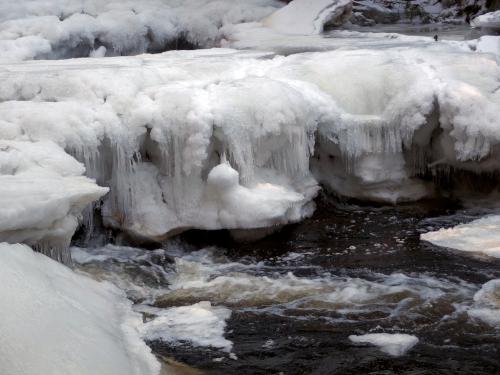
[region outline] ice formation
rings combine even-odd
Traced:
[[[0,132],[4,143],[23,145],[28,158],[38,158],[33,150],[45,147],[60,158],[73,160],[72,172],[42,166],[57,187],[42,189],[40,172],[34,172],[25,186],[56,198],[66,197],[64,203],[49,205],[53,210],[43,218],[3,218],[5,229],[0,224],[0,239],[52,248],[67,243],[84,206],[102,196],[106,191],[80,175],[85,171],[73,158],[84,164],[86,175],[111,190],[95,207],[106,226],[124,230],[137,239],[158,240],[187,229],[248,229],[273,228],[311,216],[319,184],[338,194],[364,199],[388,202],[410,201],[434,195],[438,189],[432,177],[455,170],[492,173],[500,171],[500,101],[498,56],[492,54],[490,39],[458,43],[436,43],[429,38],[338,32],[338,38],[282,34],[256,21],[282,7],[272,0],[183,2],[151,0],[144,2],[67,1],[58,5],[57,12],[46,3],[25,1],[2,5],[1,39],[0,92]],[[313,48],[338,50],[320,53],[300,53],[287,57],[264,53],[219,49],[121,57],[98,58],[115,54],[131,54],[155,49],[149,44],[163,43],[181,35],[196,44],[211,45],[195,36],[202,34],[212,41],[224,34],[229,45],[269,48],[279,41],[301,47],[311,41]],[[304,22],[316,31],[350,7],[349,1],[318,0],[311,4],[295,0],[263,22],[279,29],[280,19]],[[14,62],[19,59],[60,57],[57,46],[80,49],[84,43],[92,58],[67,60]],[[51,56],[31,52],[21,57],[4,49],[22,39],[38,47],[48,46]],[[13,168],[7,152],[2,149],[0,163],[1,179],[12,180],[23,169]],[[30,190],[24,203],[35,202],[35,190]],[[83,222],[90,227],[92,215],[86,214]],[[77,193],[70,182],[79,180]],[[159,16],[174,22],[157,22]],[[50,13],[59,15],[50,22]]]
[[[286,6],[273,13],[262,21],[263,25],[285,34],[301,34],[305,35],[314,34],[320,34],[323,30],[325,26],[329,24],[338,26],[344,23],[350,17],[352,5],[352,0],[293,0]]]
[[[224,333],[226,326],[226,320],[230,317],[231,312],[228,308],[213,306],[207,301],[203,301],[193,305],[161,309],[148,307],[144,307],[145,311],[155,316],[154,318],[144,324],[142,333],[145,339],[150,340],[160,340],[171,344],[188,343],[195,346],[203,346],[217,348],[227,352],[231,351],[233,345],[232,342],[224,338]]]
[[[81,175],[85,172],[84,166],[69,155],[60,147],[51,141],[43,140],[32,142],[25,140],[7,140],[10,130],[1,125],[3,138],[0,142],[0,215],[0,241],[12,243],[23,242],[37,247],[54,258],[69,263],[69,255],[67,248],[78,224],[78,220],[85,207],[105,194],[109,189],[97,186],[94,181]]]
[[[402,356],[419,342],[418,338],[412,335],[404,334],[375,333],[374,333],[370,334],[360,335],[352,335],[348,338],[355,343],[367,343],[378,347],[383,352],[393,356]]]
[[[500,258],[500,216],[495,215],[476,220],[466,224],[461,224],[454,227],[421,234],[421,239],[438,246],[461,251],[481,254],[493,257]]]
[[[0,5],[0,59],[21,60],[29,59],[127,55],[149,52],[164,51],[168,49],[215,46],[219,40],[219,27],[235,23],[258,21],[280,8],[284,4],[276,0],[145,0],[139,1],[125,0],[88,0],[46,1],[20,0],[15,2],[3,1]]]
[[[0,297],[3,302],[0,312],[0,318],[2,322],[2,333],[0,337],[0,361],[2,374],[17,375],[31,375],[40,374],[63,375],[73,374],[84,375],[155,375],[160,373],[160,364],[139,336],[142,323],[141,315],[131,311],[131,304],[117,288],[108,283],[100,283],[79,274],[45,256],[34,252],[26,245],[10,245],[2,243],[0,247]]]
[[[471,318],[479,320],[496,327],[500,328],[500,279],[494,279],[484,284],[480,290],[474,295],[474,306],[468,310],[468,314]]]
[[[499,11],[491,12],[482,15],[475,18],[471,21],[471,25],[474,27],[486,28],[494,30],[500,30],[500,9]]]
[[[4,142],[45,143],[61,148],[85,165],[87,175],[111,190],[100,207],[105,224],[142,237],[158,239],[188,228],[215,229],[261,228],[295,222],[311,214],[319,181],[336,193],[366,199],[394,202],[419,199],[434,194],[434,183],[419,178],[422,174],[455,168],[479,172],[494,172],[500,169],[499,145],[500,93],[496,84],[500,71],[494,55],[479,54],[449,45],[439,47],[342,50],[285,57],[220,49],[113,58],[34,62],[0,64],[0,77],[3,83],[0,89],[0,129]],[[94,186],[94,194],[88,202],[104,193]]]

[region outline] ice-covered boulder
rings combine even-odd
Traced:
[[[352,5],[352,0],[293,0],[286,6],[280,9],[262,21],[265,26],[285,34],[301,34],[305,35],[322,33],[325,25],[331,25],[338,26],[343,24],[350,17]]]
[[[0,319],[2,323],[2,333],[0,337],[0,365],[2,374],[17,375],[36,375],[40,374],[61,375],[75,374],[82,375],[156,375],[160,373],[160,364],[140,337],[142,326],[142,317],[132,311],[131,305],[122,292],[108,282],[100,283],[81,275],[45,256],[34,252],[25,245],[10,245],[3,243],[0,247],[0,298],[3,302],[0,311]]]
[[[85,170],[84,166],[69,155],[61,148],[51,141],[46,140],[37,142],[0,139],[0,206],[0,241],[12,243],[22,242],[36,247],[55,258],[65,262],[69,262],[69,253],[67,249],[82,213],[85,207],[105,194],[109,190],[96,185],[95,181],[83,176]],[[6,137],[6,129],[2,127],[2,136]]]
[[[500,9],[499,11],[491,12],[482,15],[475,18],[471,21],[471,26],[481,28],[485,28],[495,30],[500,30]]]

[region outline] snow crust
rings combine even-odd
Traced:
[[[82,212],[86,206],[107,193],[108,189],[97,186],[94,181],[81,175],[85,172],[84,166],[69,155],[60,147],[51,141],[45,140],[32,142],[24,140],[8,140],[2,139],[0,143],[0,219],[0,241],[12,243],[23,242],[37,247],[49,255],[64,262],[69,262],[70,257],[67,249]],[[3,133],[3,137],[8,136],[8,131]]]
[[[486,28],[496,30],[500,30],[500,9],[499,11],[491,12],[482,15],[475,18],[471,21],[471,26],[475,27]]]
[[[393,356],[402,356],[413,347],[417,344],[419,340],[416,336],[405,334],[371,333],[373,334],[357,335],[348,336],[350,340],[355,343],[367,343],[378,347],[383,352]]]
[[[160,340],[174,345],[187,342],[195,346],[212,347],[220,349],[227,352],[231,351],[233,344],[232,342],[224,338],[226,324],[226,320],[231,316],[231,310],[223,307],[212,306],[209,301],[204,301],[188,306],[173,307],[166,309],[161,309],[149,307],[143,307],[144,311],[156,316],[144,325],[142,332],[145,339],[150,340]]]
[[[40,374],[63,375],[73,374],[84,375],[151,375],[160,373],[160,364],[140,337],[142,320],[139,314],[132,312],[131,304],[117,288],[108,283],[100,283],[81,275],[45,256],[34,252],[26,245],[11,245],[3,243],[0,246],[0,296],[3,302],[0,317],[2,324],[2,333],[0,337],[0,360],[2,373],[13,375],[33,375]]]
[[[56,58],[127,55],[160,51],[174,48],[183,41],[201,47],[213,47],[218,42],[220,26],[244,22],[258,21],[281,7],[283,3],[273,0],[143,0],[139,2],[130,0],[76,0],[56,1],[20,0],[18,1],[3,1],[0,5],[0,59],[19,60],[47,58]]]
[[[445,229],[443,228],[436,231],[421,234],[421,239],[437,246],[443,247],[460,251],[478,253],[497,258],[500,258],[500,215],[494,215],[476,220],[466,224],[461,224],[451,228]]]
[[[293,0],[286,6],[277,11],[262,21],[263,25],[285,34],[301,34],[305,35],[322,33],[326,24],[340,25],[349,18],[352,6],[352,0]]]

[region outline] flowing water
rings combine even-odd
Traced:
[[[488,280],[500,279],[500,261],[468,256],[426,245],[419,240],[419,233],[473,219],[482,212],[461,209],[431,202],[398,207],[373,207],[337,202],[323,197],[314,216],[299,224],[288,227],[261,241],[245,244],[233,243],[225,232],[190,232],[158,249],[152,250],[110,245],[97,248],[72,248],[78,269],[100,279],[110,280],[125,290],[145,319],[144,337],[157,355],[172,358],[210,374],[463,374],[500,374],[500,318],[500,288],[497,283],[487,290],[487,302],[477,294]],[[419,343],[402,356],[394,357],[369,344],[352,343],[348,336],[368,333],[402,333],[417,336]]]
[[[91,248],[72,248],[72,254],[78,270],[101,280],[109,280],[124,290],[144,317],[143,336],[157,355],[191,367],[178,367],[184,373],[233,374],[500,374],[500,280],[500,261],[436,248],[419,240],[421,233],[470,221],[483,215],[489,211],[465,209],[451,202],[434,201],[395,207],[377,207],[341,202],[322,196],[313,217],[254,243],[235,243],[226,231],[209,232],[190,231],[156,249],[145,249],[113,245]],[[314,50],[348,48],[365,44],[371,48],[383,48],[409,44],[408,40],[396,41],[388,37],[372,39],[334,31],[319,42],[326,45],[305,47],[301,41],[276,49],[285,54]],[[418,343],[402,356],[393,356],[373,345],[353,342],[348,336],[370,333],[409,334],[419,339]],[[465,26],[445,26],[437,28],[393,26],[354,30],[432,36],[437,34],[440,40],[457,41],[479,36]],[[434,40],[411,42],[430,45]]]

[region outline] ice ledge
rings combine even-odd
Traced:
[[[109,189],[97,186],[95,181],[81,175],[86,171],[83,166],[52,141],[33,142],[0,140],[0,219],[0,242],[25,243],[35,247],[54,258],[65,263],[71,262],[68,247],[85,207],[107,193]]]

